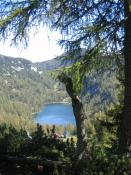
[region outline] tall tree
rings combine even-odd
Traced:
[[[69,53],[70,57],[76,56],[79,52],[82,46],[86,49],[83,58],[80,62],[79,67],[77,66],[75,68],[81,70],[80,76],[78,76],[78,80],[90,67],[90,65],[98,65],[102,64],[102,59],[98,55],[98,53],[106,54],[117,53],[122,53],[124,49],[125,73],[125,82],[124,103],[123,116],[121,122],[120,136],[119,147],[120,152],[124,153],[128,152],[129,148],[131,144],[131,101],[131,52],[130,48],[131,42],[131,0],[64,0],[52,0],[48,1],[44,0],[26,0],[16,1],[4,0],[0,2],[0,32],[1,36],[8,37],[9,32],[12,32],[14,36],[14,41],[20,40],[26,37],[30,28],[34,25],[38,25],[47,21],[44,19],[48,19],[50,23],[52,28],[59,29],[64,35],[64,39],[60,41],[60,44],[66,48]],[[74,73],[76,71],[73,69]]]
[[[128,152],[131,145],[131,1],[129,0],[125,0],[124,3],[124,17],[125,21],[124,26],[124,49],[125,67],[125,71],[124,69],[125,75],[125,84],[124,101],[124,105],[122,118],[120,132],[119,149],[119,150],[122,154],[124,151],[124,153]]]
[[[84,110],[83,104],[78,96],[75,91],[73,87],[73,83],[72,78],[68,75],[64,74],[66,73],[62,73],[60,74],[59,74],[58,78],[60,81],[61,82],[65,85],[66,89],[67,92],[70,97],[72,102],[73,112],[75,117],[77,132],[77,140],[78,138],[77,144],[77,148],[75,157],[80,160],[85,157],[87,158],[87,137],[85,128],[85,124],[87,117]]]

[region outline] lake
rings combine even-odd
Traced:
[[[49,124],[54,125],[52,124],[59,125],[64,125],[64,126],[68,124],[76,125],[75,124],[75,118],[73,112],[72,106],[70,104],[58,103],[54,103],[52,104],[48,104],[44,105],[44,107],[42,109],[37,115],[35,119],[35,122],[42,124]]]

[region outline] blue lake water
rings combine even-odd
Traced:
[[[44,107],[42,109],[37,115],[35,119],[35,122],[42,124],[49,124],[54,125],[52,124],[59,125],[65,125],[70,124],[75,125],[75,118],[73,112],[72,106],[70,104],[58,103],[54,103],[52,104],[48,104],[44,105]]]

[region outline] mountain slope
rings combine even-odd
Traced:
[[[14,58],[1,55],[0,56],[0,111],[9,114],[21,116],[22,115],[26,115],[30,116],[33,112],[39,111],[39,110],[43,105],[45,103],[63,101],[64,98],[66,98],[66,94],[63,90],[58,87],[57,83],[53,80],[51,78],[45,70],[41,71],[31,62],[24,59],[18,58]]]

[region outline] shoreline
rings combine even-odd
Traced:
[[[71,105],[71,101],[70,103],[68,102],[52,102],[50,103],[44,103],[43,106],[44,108],[44,105],[59,104]],[[36,117],[34,116],[36,115],[41,112],[39,111],[40,112],[36,111],[38,112],[34,112],[33,111],[32,116]],[[42,109],[42,108],[41,107],[41,109]]]
[[[48,103],[44,103],[44,105],[57,104],[67,104],[71,105],[71,102],[64,102],[60,101],[62,102],[54,102]]]

